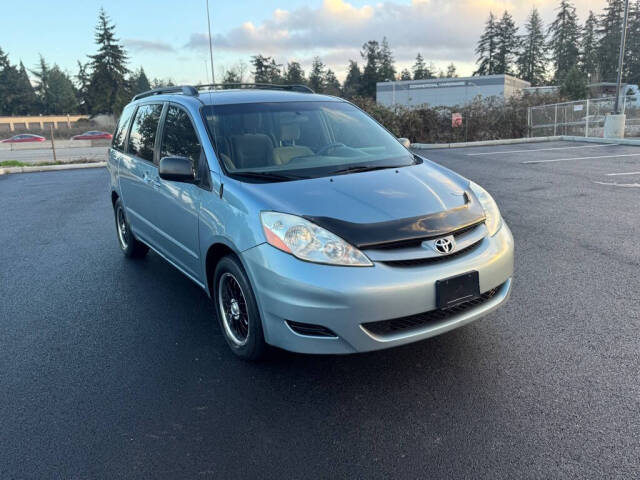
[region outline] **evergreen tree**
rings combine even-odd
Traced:
[[[454,63],[450,63],[447,67],[446,73],[446,77],[451,78],[458,78],[457,69]]]
[[[325,91],[325,82],[326,78],[325,65],[318,56],[313,58],[310,74],[309,72],[309,87],[317,93],[321,93]]]
[[[137,94],[143,92],[150,90],[151,85],[142,66],[137,71],[132,74],[130,78],[130,95],[132,96]]]
[[[640,0],[636,0],[630,7],[628,28],[627,35],[627,53],[625,63],[626,82],[633,84],[640,85]]]
[[[341,95],[340,83],[336,77],[334,72],[330,69],[327,69],[324,76],[324,93],[328,95],[339,96]]]
[[[16,82],[15,93],[16,99],[14,107],[12,109],[12,114],[17,115],[25,115],[38,113],[37,110],[37,97],[24,64],[20,61],[19,65],[17,83]]]
[[[305,74],[299,62],[294,61],[287,63],[287,66],[284,77],[284,81],[286,84],[297,85],[302,85],[306,84]]]
[[[48,73],[48,85],[49,103],[46,107],[47,113],[54,114],[66,114],[78,112],[79,104],[73,82],[67,73],[63,72],[55,63]]]
[[[414,64],[412,68],[413,72],[413,80],[419,80],[431,78],[427,76],[427,67],[422,55],[418,53]]]
[[[379,66],[378,75],[379,81],[383,81],[388,79],[391,80],[395,79],[396,75],[396,69],[395,69],[393,56],[386,37],[383,37],[380,50]]]
[[[519,40],[517,34],[517,28],[511,14],[506,10],[501,19],[496,26],[496,46],[495,65],[496,73],[512,74],[512,69],[519,47]]]
[[[281,70],[282,65],[277,63],[272,57],[266,57],[260,54],[252,57],[252,64],[254,68],[253,72],[254,76],[254,83],[262,83],[277,84],[282,81]]]
[[[411,72],[406,68],[402,70],[400,76],[400,80],[404,80],[402,81],[408,80],[412,80]]]
[[[371,98],[375,98],[376,90],[376,82],[385,80],[380,78],[380,60],[381,56],[379,43],[374,40],[370,40],[363,45],[361,52],[362,59],[365,61],[365,66],[362,73],[361,80],[361,88],[359,93],[363,96]]]
[[[30,72],[36,77],[36,81],[35,94],[36,92],[39,108],[41,113],[46,114],[52,113],[50,109],[50,105],[54,104],[51,92],[50,79],[50,73],[51,69],[42,55],[39,55],[39,64],[35,69]]]
[[[233,84],[242,83],[238,72],[235,68],[231,68],[224,72],[222,83],[227,84]],[[233,87],[228,87],[231,88]]]
[[[550,38],[549,42],[549,46],[555,71],[554,78],[557,82],[561,82],[572,67],[578,64],[579,58],[580,32],[575,7],[567,0],[561,0],[560,4],[557,10],[556,18],[550,26],[548,32]]]
[[[357,62],[353,60],[350,60],[347,75],[344,82],[343,87],[343,94],[345,98],[351,98],[357,95],[361,89],[361,72]]]
[[[91,113],[119,113],[130,100],[126,78],[128,72],[126,51],[115,36],[115,26],[111,22],[105,11],[101,7],[98,22],[95,31],[95,42],[99,48],[96,54],[89,56],[90,60],[91,77],[87,90],[86,99],[87,107]]]
[[[581,100],[587,98],[588,92],[587,80],[584,73],[580,70],[578,66],[574,65],[566,74],[560,87],[560,93],[562,95],[570,100]]]
[[[485,30],[479,40],[475,51],[478,56],[476,61],[478,68],[473,75],[489,75],[497,73],[496,62],[496,57],[498,53],[498,23],[493,13],[491,11],[489,17],[485,25]]]
[[[597,30],[597,19],[593,11],[590,11],[582,31],[582,35],[580,49],[580,65],[581,69],[587,76],[591,75],[591,79],[595,81],[598,70],[598,45],[596,28]]]
[[[601,81],[610,82],[616,81],[617,77],[617,67],[619,55],[620,42],[624,8],[624,0],[608,0],[608,3],[599,19],[598,32],[599,37],[598,50],[598,61]]]
[[[89,72],[89,63],[82,64],[78,59],[77,63],[78,67],[78,72],[75,77],[77,86],[77,95],[79,102],[79,111],[86,114],[89,113],[88,95],[89,87],[91,80],[91,76]]]
[[[526,33],[521,38],[521,50],[517,62],[519,78],[530,82],[534,86],[544,85],[546,73],[546,40],[544,32],[544,28],[542,20],[536,8],[533,8],[528,18],[525,28]]]
[[[8,56],[0,49],[0,115],[12,115],[16,113],[16,110],[20,108],[20,101],[18,89],[20,82],[20,73],[16,67],[10,63]]]

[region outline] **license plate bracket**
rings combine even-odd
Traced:
[[[463,274],[436,281],[436,303],[438,309],[449,308],[454,307],[460,304],[474,299],[480,297],[479,286],[479,275],[477,271],[471,271]]]

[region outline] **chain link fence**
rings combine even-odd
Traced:
[[[567,102],[530,107],[528,113],[528,126],[531,137],[553,136],[560,135],[594,137],[603,137],[605,116],[614,111],[615,96],[577,101]],[[640,137],[640,100],[633,96],[625,96],[622,100],[622,113],[626,114],[625,137]]]

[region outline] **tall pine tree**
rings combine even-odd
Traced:
[[[599,19],[598,32],[599,37],[598,52],[598,58],[601,81],[610,82],[616,81],[617,77],[617,66],[619,55],[620,42],[624,8],[624,0],[608,0],[608,3]]]
[[[366,97],[375,98],[376,90],[376,82],[384,80],[379,78],[380,64],[380,47],[378,42],[374,40],[370,40],[364,44],[361,51],[361,55],[365,63],[364,69],[361,78],[361,87],[360,94]]]
[[[633,84],[640,85],[640,0],[636,0],[630,7],[628,28],[627,35],[627,56],[625,65],[626,77],[626,81]]]
[[[15,92],[16,98],[16,103],[11,114],[18,115],[25,115],[38,113],[37,108],[37,97],[24,64],[20,60],[18,71],[18,75]]]
[[[546,44],[546,39],[542,20],[536,8],[533,8],[528,18],[525,28],[526,33],[521,38],[521,50],[517,62],[519,78],[528,81],[534,86],[538,86],[544,84],[546,75],[546,65],[547,61]]]
[[[478,64],[478,68],[474,73],[474,75],[490,75],[496,73],[496,59],[498,48],[498,38],[497,22],[493,12],[490,12],[489,17],[486,23],[484,32],[480,38],[475,51],[478,56],[476,63]]]
[[[386,37],[384,37],[382,41],[380,50],[379,69],[379,78],[383,81],[388,79],[391,80],[395,79],[396,75],[396,70],[394,65],[394,61],[392,53]]]
[[[582,30],[582,35],[580,47],[580,66],[583,73],[593,81],[597,81],[598,71],[598,45],[596,28],[597,30],[597,18],[594,13],[590,11],[586,21]]]
[[[284,76],[284,82],[287,84],[298,85],[302,85],[306,84],[305,74],[299,62],[292,61],[287,64],[287,67]]]
[[[496,33],[497,43],[495,68],[497,73],[512,74],[516,55],[519,49],[519,40],[517,34],[517,28],[511,14],[506,10],[496,26]]]
[[[326,71],[324,63],[322,62],[320,58],[316,56],[313,59],[311,69],[309,75],[309,87],[317,93],[321,93],[325,91],[325,79]]]
[[[113,113],[118,114],[126,104],[130,101],[128,85],[126,79],[128,72],[126,51],[115,36],[115,26],[111,22],[105,11],[101,7],[98,22],[95,31],[95,42],[99,48],[96,54],[89,56],[91,73],[89,84],[87,88],[86,101],[90,113]]]
[[[567,0],[561,0],[555,19],[549,28],[548,34],[550,38],[549,42],[549,46],[555,71],[554,78],[557,82],[561,82],[572,67],[578,64],[579,56],[580,32],[575,7]]]
[[[343,94],[345,98],[351,98],[359,94],[361,87],[361,77],[362,73],[357,62],[353,60],[350,60],[347,75],[343,84]]]

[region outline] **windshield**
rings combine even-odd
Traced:
[[[416,159],[394,137],[373,119],[351,104],[340,102],[284,102],[280,103],[255,103],[208,106],[204,108],[204,114],[218,154],[228,174],[248,179],[260,179],[266,181],[278,181],[325,176],[384,168],[400,167],[416,164]]]

